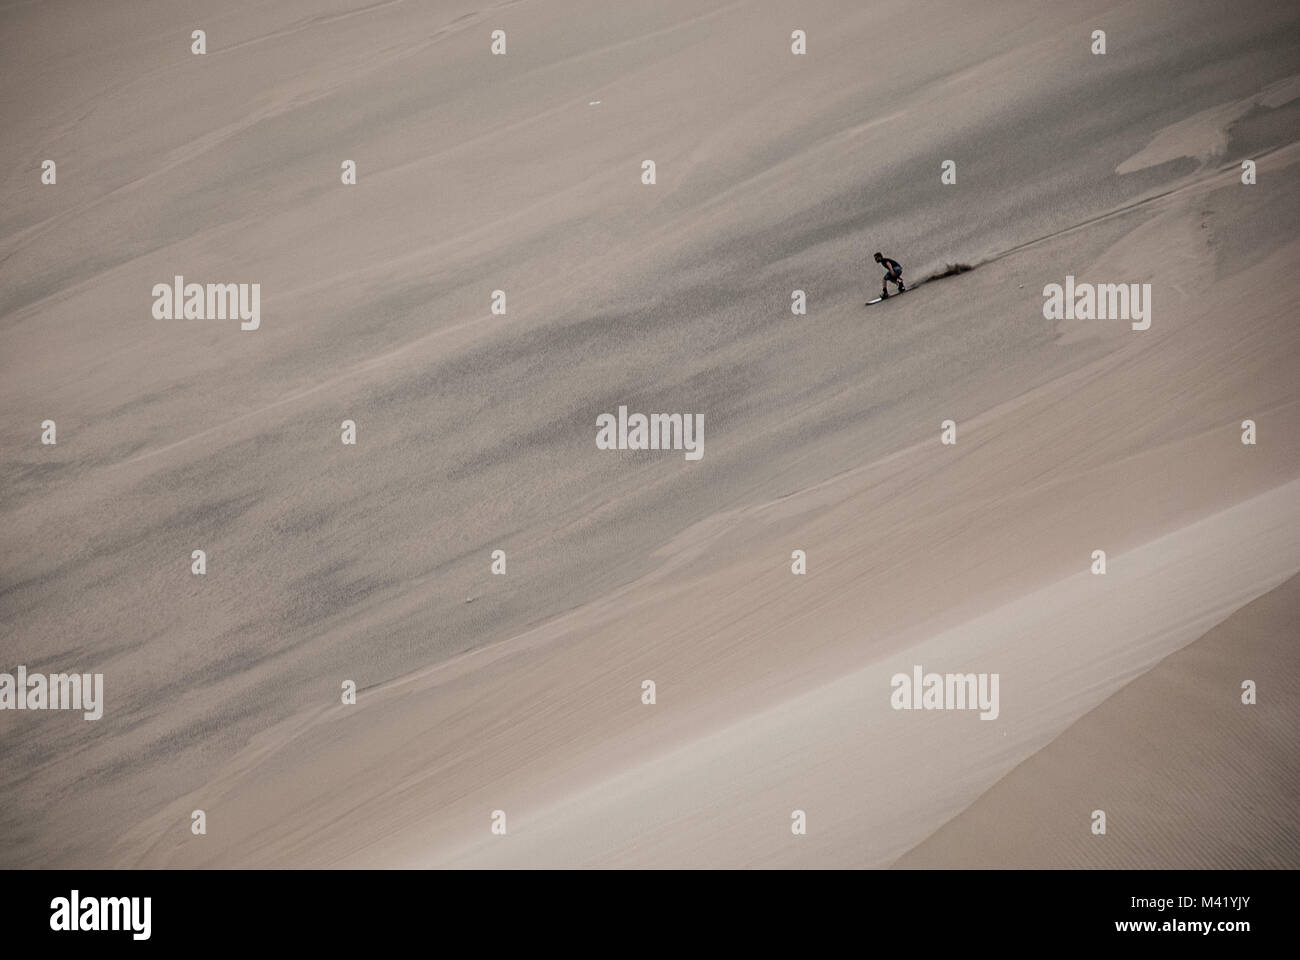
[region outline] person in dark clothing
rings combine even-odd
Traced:
[[[875,261],[883,266],[886,272],[882,282],[882,298],[888,298],[887,285],[890,281],[895,283],[899,293],[904,292],[906,288],[902,276],[901,266],[897,261],[883,256],[881,252],[876,252],[874,256]]]

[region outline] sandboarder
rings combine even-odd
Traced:
[[[883,256],[881,252],[876,252],[873,259],[885,268],[886,272],[882,281],[882,290],[881,299],[888,298],[887,286],[888,282],[895,282],[898,293],[905,292],[906,288],[902,276],[901,266],[897,261]]]

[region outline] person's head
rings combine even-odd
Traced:
[[[879,251],[874,254],[874,261],[879,262],[883,260],[882,255]]]

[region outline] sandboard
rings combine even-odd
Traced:
[[[882,302],[887,297],[878,297],[868,301],[863,305],[870,305]],[[891,298],[900,296],[915,288],[913,287],[908,287],[901,291],[899,291],[887,298]]]

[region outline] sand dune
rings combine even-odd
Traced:
[[[1293,867],[1300,858],[1300,834],[1294,814],[1300,786],[1295,720],[1300,679],[1300,578],[1294,578],[1244,607],[1208,633],[1135,680],[1026,761],[952,821],[896,862],[898,867],[979,867],[1262,868]],[[1090,831],[1092,809],[1107,810],[1107,834],[1094,836]],[[1241,684],[1252,679],[1259,691],[1256,704],[1243,705]]]
[[[1298,11],[1269,2],[836,3],[729,2],[289,3],[165,4],[12,5],[0,13],[0,171],[0,648],[12,666],[105,673],[105,717],[0,712],[0,864],[7,866],[883,866],[955,832],[1036,755],[1134,681],[1265,593],[1282,623],[1295,592],[1270,592],[1300,571],[1300,326]],[[1000,718],[890,710],[889,676],[914,665],[1001,674]],[[618,409],[704,414],[705,456],[595,449],[596,416]],[[260,282],[262,324],[153,318],[151,288],[179,274],[198,282]],[[1152,322],[1043,319],[1043,286],[1065,279],[1152,285]],[[877,248],[901,259],[913,279],[961,261],[976,268],[867,310]],[[1197,862],[1296,864],[1294,843],[1269,856],[1223,841]],[[1177,863],[1185,837],[1151,832],[1127,862]],[[972,839],[932,854],[931,863],[974,863],[997,847]],[[1248,756],[1275,776],[1286,741],[1267,741]],[[1069,863],[1089,862],[1063,836],[1052,850]],[[1187,704],[1161,693],[1152,709],[1178,717]],[[793,28],[808,31],[809,55],[790,55]],[[790,835],[792,810],[808,812],[808,836]],[[194,28],[208,31],[208,54],[188,52]],[[40,184],[42,160],[58,162],[58,185]],[[808,292],[808,315],[790,314],[793,289]],[[357,447],[340,444],[342,420],[357,422]],[[496,28],[510,38],[506,57],[488,53]],[[1089,53],[1092,30],[1107,30],[1108,53]],[[45,419],[58,422],[58,445],[39,444]],[[495,809],[508,812],[507,836],[488,832]],[[1106,576],[1088,573],[1095,549],[1108,552]],[[790,574],[793,550],[807,550],[808,574]],[[207,551],[208,573],[190,574],[192,550]],[[190,834],[190,811],[202,808],[209,833]],[[339,703],[344,679],[360,688],[356,706]],[[494,549],[508,554],[507,575],[489,573]],[[640,183],[642,160],[657,162],[657,185]],[[340,184],[342,161],[357,162],[357,185]],[[1258,183],[1240,183],[1244,158],[1257,161]],[[1244,419],[1257,422],[1258,444],[1240,443]],[[938,442],[946,419],[957,422],[956,446]]]

